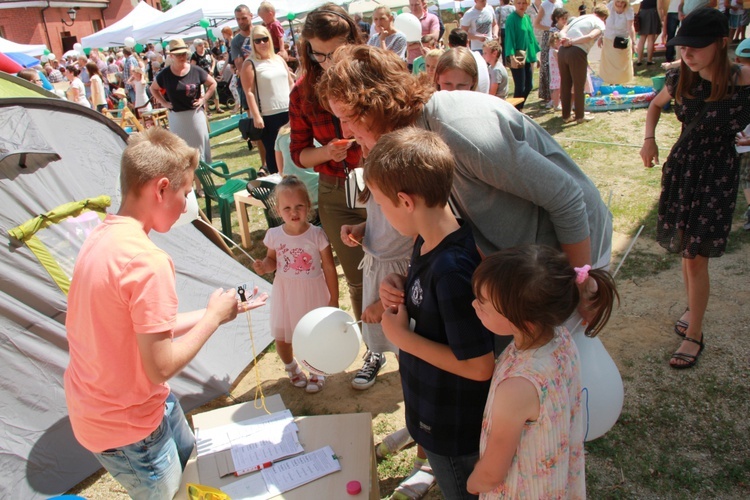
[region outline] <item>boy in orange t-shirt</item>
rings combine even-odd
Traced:
[[[132,498],[172,498],[179,489],[182,472],[194,445],[194,438],[180,406],[166,382],[186,366],[220,325],[235,318],[238,313],[265,304],[265,294],[250,303],[238,303],[234,290],[217,290],[211,295],[206,309],[178,314],[174,266],[171,258],[148,239],[149,231],[167,232],[186,209],[186,197],[190,192],[199,154],[176,135],[157,127],[131,137],[122,157],[120,179],[123,198],[117,215],[109,215],[87,238],[77,259],[70,288],[66,326],[70,352],[70,362],[64,377],[67,406],[75,436],[126,489]]]

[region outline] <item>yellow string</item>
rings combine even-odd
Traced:
[[[251,319],[250,310],[246,310],[246,315],[251,343],[254,363],[254,369],[256,384],[254,407],[256,409],[261,409],[265,410],[267,414],[272,414],[267,408],[265,404],[265,397],[262,389],[261,380],[258,367],[258,363],[254,341],[254,338]],[[257,402],[260,401],[260,404]]]

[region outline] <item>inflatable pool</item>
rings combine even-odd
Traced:
[[[610,86],[602,85],[596,89],[595,95],[587,96],[585,100],[585,111],[598,112],[642,108],[648,107],[649,103],[655,97],[656,93],[653,87],[641,86],[626,86],[622,85]]]

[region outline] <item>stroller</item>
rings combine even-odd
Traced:
[[[229,83],[227,82],[219,81],[217,84],[217,92],[219,99],[220,104],[226,106],[234,106],[235,102],[234,96],[229,88]]]

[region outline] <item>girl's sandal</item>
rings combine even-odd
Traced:
[[[286,368],[286,373],[289,379],[291,384],[295,387],[300,388],[305,388],[308,384],[308,379],[304,372],[300,369],[299,365],[295,363],[294,367],[292,369]]]
[[[676,322],[674,326],[674,333],[680,337],[685,339],[686,332],[689,326],[689,322],[682,319],[689,310],[687,307],[685,311],[682,315]]]
[[[699,345],[699,350],[695,355],[679,352],[675,352],[672,356],[669,364],[671,368],[678,369],[685,369],[690,368],[696,365],[697,361],[705,346],[703,340],[703,334],[701,334],[701,340],[696,340],[692,338],[685,336],[683,341],[688,341]],[[682,361],[678,364],[673,364],[671,360]]]
[[[321,391],[324,385],[326,377],[314,374],[311,374],[306,386],[306,392],[311,393],[317,393]]]

